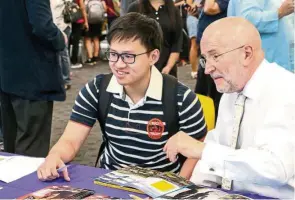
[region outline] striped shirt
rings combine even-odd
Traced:
[[[177,173],[181,170],[179,161],[171,162],[167,159],[163,148],[169,138],[168,132],[166,130],[163,113],[163,105],[161,101],[163,78],[160,72],[153,66],[149,87],[144,98],[134,105],[129,97],[123,93],[123,87],[118,84],[113,76],[109,84],[107,91],[113,93],[113,99],[109,108],[105,126],[105,130],[108,140],[105,150],[100,159],[100,166],[107,169],[118,169],[124,165],[136,165],[162,171],[169,171]],[[178,82],[178,93],[177,95],[180,130],[197,139],[204,137],[207,131],[202,109],[200,102],[195,94],[187,87]],[[88,83],[79,93],[72,111],[71,120],[92,127],[95,123],[98,117],[98,99],[100,84],[103,75],[98,75],[94,80]],[[147,125],[150,120],[155,118],[161,120],[164,126],[164,131],[161,138],[157,139],[152,139],[147,131]]]

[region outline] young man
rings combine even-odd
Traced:
[[[163,114],[162,90],[164,77],[154,65],[159,59],[162,40],[162,33],[157,21],[137,13],[129,13],[113,22],[108,35],[108,40],[110,47],[107,56],[113,75],[108,84],[106,91],[113,96],[105,122],[105,135],[107,139],[105,148],[99,160],[100,167],[113,170],[128,165],[135,165],[165,171],[179,172],[183,176],[189,178],[197,160],[187,159],[181,169],[180,161],[170,162],[163,151],[163,148],[171,134],[168,134]],[[70,120],[63,135],[50,152],[45,161],[38,170],[38,176],[40,180],[50,180],[58,177],[57,169],[74,158],[98,118],[100,107],[99,97],[101,93],[100,88],[104,75],[98,75],[95,79],[88,83],[80,92],[76,100]],[[206,126],[200,102],[192,91],[177,81],[177,95],[176,92],[178,114],[177,121],[181,129],[194,138],[199,139],[203,138],[206,133]],[[70,180],[66,168],[63,172],[66,180]],[[159,125],[155,128],[153,124]]]
[[[219,92],[224,93],[220,103],[220,110],[217,122],[216,128],[208,133],[204,143],[198,141],[181,132],[170,138],[166,145],[165,150],[173,162],[175,154],[180,153],[187,157],[201,159],[196,166],[191,180],[197,184],[208,185],[212,187],[220,185],[225,189],[231,189],[236,191],[251,192],[270,197],[282,199],[292,199],[294,195],[294,186],[295,120],[295,93],[289,91],[295,91],[295,76],[275,63],[270,63],[265,60],[260,37],[258,30],[249,22],[242,18],[229,17],[217,21],[208,26],[201,41],[202,57],[202,67],[205,68],[205,73],[210,75],[213,79]]]

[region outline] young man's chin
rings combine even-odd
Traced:
[[[127,86],[133,83],[133,81],[130,81],[126,79],[121,79],[117,78],[118,85],[119,84],[123,86]]]

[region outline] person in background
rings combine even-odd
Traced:
[[[190,38],[190,45],[191,43],[190,49],[190,53],[189,58],[191,66],[192,71],[191,72],[191,77],[195,79],[197,78],[197,76],[198,70],[197,70],[199,63],[199,58],[198,54],[199,48],[197,42],[197,38],[198,14],[198,8],[202,6],[195,0],[196,1],[191,0],[187,0],[187,4],[189,5],[188,9],[188,13],[186,21],[188,32],[188,34]]]
[[[89,29],[84,31],[83,34],[84,38],[84,42],[87,54],[87,59],[85,62],[85,64],[90,65],[94,65],[99,61],[100,43],[100,37],[102,34],[102,22],[99,22],[95,23],[89,23]],[[101,0],[97,0],[97,1],[101,1],[105,11],[107,11],[107,9],[105,1]]]
[[[120,16],[123,16],[127,14],[129,6],[135,1],[137,0],[121,0],[120,3]]]
[[[168,127],[165,121],[163,103],[163,93],[165,77],[154,65],[160,57],[160,49],[163,38],[161,29],[157,21],[138,13],[129,13],[113,22],[107,37],[110,48],[106,55],[109,61],[110,68],[113,73],[104,91],[113,96],[107,115],[104,133],[106,140],[105,146],[99,159],[99,167],[112,170],[119,169],[127,165],[133,165],[163,171],[169,171],[178,173],[185,178],[189,178],[196,163],[195,159],[186,159],[183,164],[179,159],[174,162],[170,162],[163,151],[164,145],[173,133],[168,133]],[[54,179],[58,177],[57,169],[73,159],[90,132],[99,117],[100,103],[99,95],[101,94],[103,82],[105,75],[99,74],[82,89],[77,97],[70,120],[62,136],[51,150],[45,161],[39,168],[37,173],[39,179],[44,181]],[[174,122],[179,123],[179,128],[194,138],[201,139],[206,135],[206,125],[201,105],[197,96],[190,89],[173,78],[168,77],[176,82],[177,92],[174,96],[177,100],[178,115]],[[65,180],[71,180],[65,166],[63,173]],[[152,125],[155,121],[159,127]]]
[[[120,2],[117,0],[104,0],[104,1],[106,5],[107,11],[106,9],[107,15],[107,19],[108,27],[109,29],[113,21],[119,17],[120,15]]]
[[[53,21],[59,29],[67,35],[67,36],[68,41],[71,33],[71,24],[67,24],[64,22],[63,11],[65,7],[65,0],[50,0],[51,9],[52,13]],[[70,89],[71,85],[70,71],[70,67],[71,63],[70,62],[70,58],[68,48],[67,46],[64,50],[59,53],[60,55],[60,64],[62,75],[64,82],[64,86],[66,90]]]
[[[294,58],[294,48],[292,48],[292,44],[294,44],[294,24],[291,22],[290,24],[290,18],[294,20],[294,0],[231,0],[230,4],[228,8],[228,16],[239,16],[243,17],[248,20],[255,25],[259,32],[261,36],[262,40],[262,46],[264,50],[266,59],[270,62],[275,62],[289,71],[294,72],[294,63],[291,58]]]
[[[20,154],[28,156],[43,157],[48,154],[50,142],[53,107],[53,101],[65,101],[65,93],[59,60],[59,52],[65,49],[67,42],[67,36],[53,23],[51,9],[49,0],[10,0],[1,2],[0,11],[0,26],[5,28],[1,28],[0,35],[0,94],[2,121],[2,129],[4,137],[4,148],[5,152]]]
[[[295,75],[285,70],[276,63],[270,63],[265,59],[259,32],[250,22],[240,17],[229,17],[219,20],[208,26],[201,41],[202,65],[205,69],[205,73],[210,75],[213,79],[219,92],[224,93],[220,103],[220,109],[216,127],[207,134],[204,143],[194,139],[181,131],[170,139],[163,149],[172,162],[179,153],[189,158],[199,159],[192,176],[191,181],[195,183],[212,187],[221,187],[227,190],[239,191],[259,194],[263,196],[282,199],[292,199],[294,195],[295,133],[295,79]],[[283,94],[279,96],[278,91]]]
[[[72,64],[71,68],[74,69],[82,68],[82,64],[80,63],[78,58],[79,56],[79,44],[82,36],[83,30],[88,32],[89,28],[87,16],[84,0],[75,0],[75,2],[79,5],[82,12],[83,18],[78,20],[77,22],[72,23],[72,30],[69,43],[69,50],[71,58],[71,62]]]
[[[174,5],[173,0],[138,0],[140,1],[133,2],[128,9],[128,13],[131,12],[137,12],[142,13],[158,21],[162,29],[164,38],[164,44],[162,45],[160,58],[156,65],[157,69],[163,73],[172,75],[177,78],[177,69],[176,62],[178,61],[182,45],[182,27],[181,18],[178,9]]]
[[[199,18],[197,38],[197,43],[200,48],[200,42],[204,31],[207,27],[209,25],[213,22],[227,16],[227,9],[229,0],[202,0],[200,4],[201,4],[203,8],[202,9]],[[205,74],[203,68],[199,66],[198,71],[196,85],[195,89],[195,93],[202,94],[206,96],[208,96],[212,98],[214,102],[215,112],[215,116],[217,120],[220,99],[222,94],[219,92],[217,90],[213,80],[210,76]]]

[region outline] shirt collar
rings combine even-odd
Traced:
[[[145,97],[149,97],[156,100],[161,101],[162,97],[163,80],[163,76],[162,75],[155,66],[152,66],[151,71],[151,76],[149,84]],[[125,99],[125,93],[122,85],[120,85],[117,81],[116,77],[113,75],[107,88],[107,92],[118,94],[119,94],[122,99]]]
[[[251,78],[247,83],[242,92],[247,98],[253,99],[257,98],[263,89],[264,85],[264,81],[265,77],[268,72],[268,66],[269,62],[264,59],[254,73]]]

